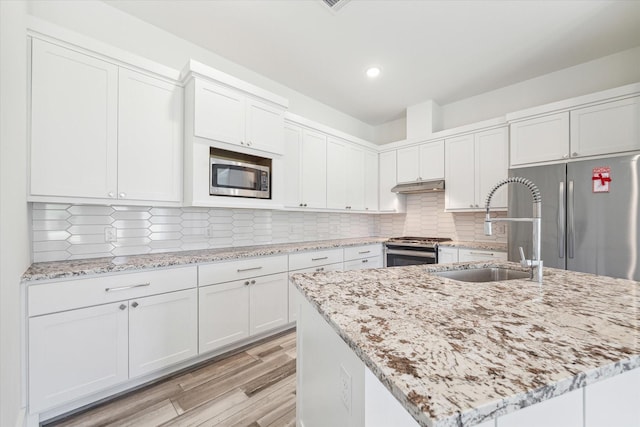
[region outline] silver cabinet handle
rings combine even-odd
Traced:
[[[126,309],[126,305],[125,304],[121,304],[119,307],[120,310],[124,310]]]
[[[572,155],[574,157],[578,156],[578,153],[577,152],[573,152]]]
[[[244,284],[246,286],[247,286],[251,283],[249,281],[245,281]]]
[[[122,192],[119,193],[119,198],[126,198],[126,193]]]
[[[136,288],[150,286],[150,282],[145,283],[125,286],[110,288],[105,288],[105,292],[112,292],[119,291]]]
[[[361,251],[357,252],[360,254],[364,254],[372,252],[369,250],[365,251]]]
[[[256,284],[256,280],[251,280],[251,284]]]
[[[134,301],[132,304],[131,304],[133,308],[135,308],[139,305],[138,303]]]
[[[568,229],[567,254],[569,258],[574,258],[575,235],[574,212],[574,183],[571,179],[568,184],[567,211],[567,227]]]
[[[364,259],[363,258],[362,263],[367,263],[368,261],[368,259]]]
[[[109,192],[108,195],[108,197],[113,198],[115,197],[115,193],[113,192]]]
[[[317,261],[324,260],[328,259],[328,256],[324,256],[326,257],[314,258],[310,259],[313,261]]]
[[[570,157],[568,156],[570,155],[566,154],[562,156],[564,159],[568,159]]]
[[[324,267],[320,267],[315,269],[316,272],[320,272],[324,271]]]
[[[237,269],[237,271],[238,273],[250,271],[259,270],[263,268],[262,266],[258,266],[260,267],[255,267],[243,269]]]
[[[468,253],[472,255],[481,255],[494,256],[494,253],[484,252],[476,252],[472,251]]]
[[[559,258],[564,258],[565,254],[565,190],[565,182],[559,182],[558,199],[557,226],[557,232],[558,234],[557,239]]]

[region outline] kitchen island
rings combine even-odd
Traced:
[[[521,270],[518,264],[502,262],[400,267],[362,271],[296,275],[291,278],[299,291],[300,316],[298,322],[298,421],[304,427],[327,425],[369,426],[500,426],[637,426],[640,421],[640,282],[546,268],[543,285],[526,280],[479,283],[462,282],[431,275],[437,271],[501,266]]]

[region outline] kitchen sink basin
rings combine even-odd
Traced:
[[[493,267],[495,268],[464,269],[436,272],[430,273],[434,275],[464,282],[490,282],[520,279],[531,279],[531,273],[527,271],[516,270],[512,269]]]

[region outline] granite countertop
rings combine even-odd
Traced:
[[[492,251],[507,252],[507,244],[505,243],[484,241],[457,241],[446,241],[438,244],[439,246],[448,247],[462,248]]]
[[[41,262],[32,264],[22,276],[22,282],[68,278],[98,274],[131,271],[152,268],[159,268],[209,262],[293,253],[303,251],[328,249],[386,242],[387,238],[375,237],[340,239],[282,244],[275,244],[204,250],[186,251],[115,257],[96,258],[64,261]]]
[[[527,280],[481,283],[464,283],[434,276],[428,273],[440,270],[497,266],[521,269],[518,264],[506,262],[476,262],[463,264],[397,267],[384,269],[294,275],[291,280],[332,327],[421,425],[435,427],[473,425],[640,366],[640,282],[546,268],[542,285]]]

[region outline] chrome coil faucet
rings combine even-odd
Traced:
[[[485,203],[486,215],[484,225],[485,235],[492,235],[492,222],[532,222],[533,228],[532,243],[533,247],[531,260],[525,259],[524,251],[522,247],[519,248],[521,258],[520,262],[523,267],[528,267],[532,269],[532,276],[537,282],[542,283],[543,271],[543,262],[540,258],[541,240],[541,195],[537,186],[531,181],[525,178],[519,177],[511,177],[497,183],[489,192]],[[531,192],[533,199],[533,218],[496,218],[492,219],[490,216],[490,203],[493,196],[497,189],[504,185],[513,183],[524,184]]]

